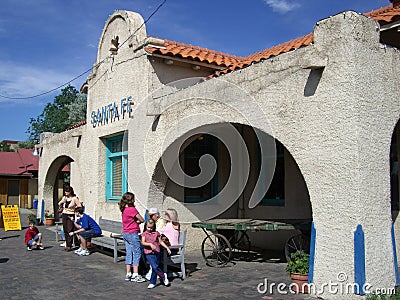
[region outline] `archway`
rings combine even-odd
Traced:
[[[205,125],[188,132],[175,141],[173,145],[167,148],[159,160],[153,173],[151,186],[148,197],[149,205],[158,207],[162,210],[172,207],[178,210],[180,220],[188,223],[208,219],[247,219],[268,220],[292,223],[305,221],[310,224],[312,219],[312,211],[308,189],[300,169],[290,152],[282,143],[266,133],[247,125],[236,123],[227,123],[214,125]],[[253,246],[260,248],[271,248],[283,256],[283,251],[286,241],[291,237],[300,233],[296,230],[278,232],[248,233]],[[183,175],[175,170],[181,166],[184,174],[197,178],[208,167],[212,169],[212,163],[207,165],[206,161],[200,161],[207,155],[212,157],[216,163],[215,172],[208,177],[209,180],[200,186],[192,187],[187,187],[188,179],[178,177]],[[273,143],[273,157],[263,163],[274,163],[272,178],[268,178],[268,172],[261,173],[262,157],[262,142]],[[237,135],[228,136],[232,139],[231,144],[224,144],[219,134],[233,129],[237,131]],[[179,151],[179,158],[171,164],[165,163],[171,157],[169,152]],[[229,145],[239,145],[240,139],[245,147],[245,153],[231,149]],[[223,190],[231,180],[238,183],[230,186],[234,190],[222,195]],[[258,196],[258,203],[253,207],[249,204],[254,193]],[[195,205],[205,205],[204,210]],[[257,182],[264,186],[260,188]],[[204,212],[210,213],[207,217]],[[242,185],[243,189],[236,187]]]
[[[60,156],[55,159],[51,164],[47,171],[43,187],[43,198],[45,201],[45,210],[54,211],[56,220],[60,219],[59,218],[59,214],[57,213],[58,207],[58,203],[60,195],[60,191],[63,187],[64,183],[69,181],[69,166],[73,159],[68,156]]]

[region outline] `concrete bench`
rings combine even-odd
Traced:
[[[122,234],[122,223],[117,221],[110,220],[100,217],[98,223],[102,231],[110,232],[109,236],[103,235],[98,237],[94,237],[90,240],[92,244],[100,247],[109,249],[113,250],[114,262],[115,263],[122,259],[125,259],[125,255],[118,255],[120,251],[125,251],[125,244],[123,240]]]

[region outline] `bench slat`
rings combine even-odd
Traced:
[[[122,224],[121,222],[105,219],[100,215],[99,221],[99,225],[102,231],[106,231],[111,233],[110,236],[104,236],[96,237],[92,238],[92,243],[96,245],[104,247],[113,250],[114,256],[114,263],[117,263],[118,259],[125,258],[125,256],[118,256],[118,250],[125,250],[125,243],[123,242],[122,231]]]

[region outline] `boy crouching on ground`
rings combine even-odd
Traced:
[[[69,233],[70,235],[77,234],[77,237],[80,243],[80,248],[74,252],[80,256],[86,256],[90,254],[89,250],[87,248],[87,242],[90,242],[92,237],[102,236],[102,230],[93,218],[86,214],[84,214],[84,207],[76,207],[75,210],[75,214],[79,219],[78,223],[75,221],[75,227],[78,228],[77,230]]]
[[[27,250],[30,251],[32,250],[32,247],[36,246],[37,249],[44,250],[44,248],[42,242],[42,234],[41,234],[36,226],[34,221],[30,221],[29,223],[29,227],[25,233],[25,243],[27,247]]]

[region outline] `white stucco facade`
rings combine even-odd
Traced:
[[[390,174],[389,155],[393,132],[400,115],[400,54],[398,50],[379,44],[378,23],[354,12],[344,12],[317,23],[314,29],[314,44],[260,62],[238,71],[204,81],[183,79],[208,75],[203,69],[196,71],[183,62],[168,67],[160,57],[150,56],[144,51],[147,35],[144,25],[130,38],[143,21],[139,14],[117,10],[106,22],[99,44],[97,61],[88,81],[88,110],[87,125],[45,138],[40,145],[43,149],[40,159],[39,184],[39,199],[44,199],[48,208],[53,205],[53,181],[59,169],[67,162],[71,162],[71,184],[91,216],[120,220],[120,214],[116,202],[106,201],[106,139],[125,132],[128,155],[127,177],[129,190],[136,194],[139,211],[143,213],[146,208],[155,206],[162,210],[171,207],[177,209],[184,227],[189,230],[188,243],[191,249],[199,248],[201,231],[190,227],[190,222],[208,217],[240,217],[262,219],[312,219],[315,229],[315,252],[313,270],[313,282],[318,286],[330,281],[336,282],[339,272],[346,272],[348,282],[355,282],[355,230],[361,224],[365,242],[365,281],[375,287],[394,287],[396,280],[392,235],[392,222],[390,200]],[[228,191],[216,201],[198,210],[182,202],[183,188],[178,186],[165,174],[175,167],[167,162],[179,162],[180,148],[175,148],[191,137],[212,131],[226,140],[228,151],[238,169]],[[253,189],[246,182],[255,182],[257,177],[252,170],[247,175],[246,161],[255,168],[254,134],[246,133],[252,127],[276,139],[285,147],[286,197],[284,207],[248,207]],[[230,134],[233,124],[242,131],[242,136],[250,145],[246,153],[234,147],[238,141]],[[93,116],[106,107],[105,111],[116,105],[120,117],[110,116],[107,122],[94,122]],[[110,41],[117,36],[125,42],[116,55],[109,56]],[[324,298],[345,298],[354,299],[354,295],[331,295],[323,294]],[[230,171],[219,167],[218,174],[221,178],[228,177]],[[217,161],[223,165],[228,156],[221,155]],[[255,238],[262,245],[263,234]]]

